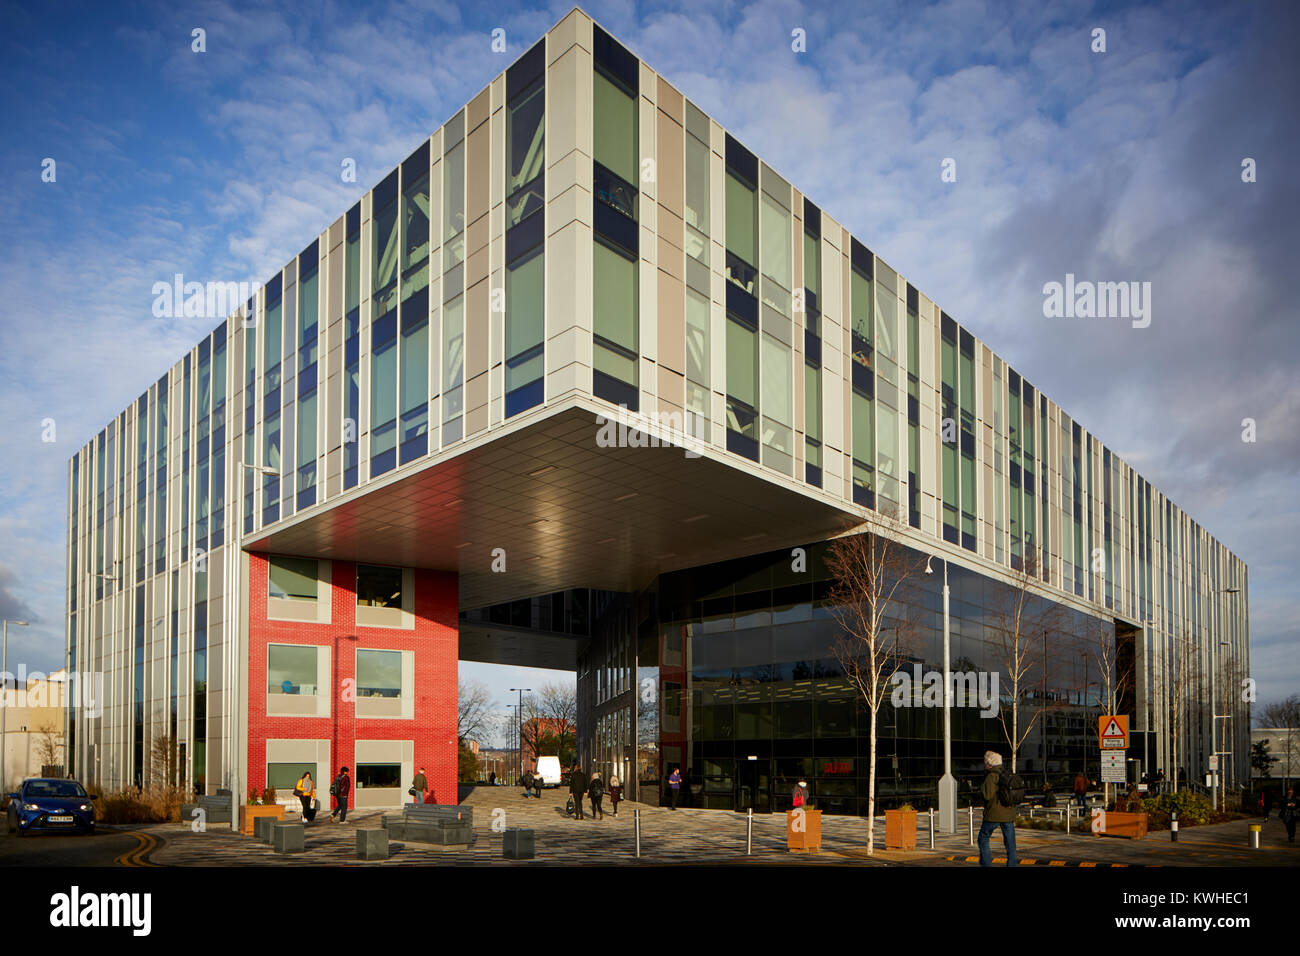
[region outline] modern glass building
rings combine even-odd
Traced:
[[[577,8],[573,10],[244,302],[231,302],[212,331],[69,461],[68,667],[106,675],[102,715],[71,714],[73,768],[103,786],[173,777],[204,789],[273,785],[311,767],[319,779],[349,763],[372,803],[399,802],[413,767],[426,766],[436,791],[454,787],[456,661],[475,660],[572,669],[578,673],[580,752],[653,802],[671,765],[684,768],[697,806],[779,808],[790,777],[807,776],[823,806],[859,813],[865,796],[865,718],[834,661],[823,554],[826,539],[880,511],[901,514],[900,541],[946,562],[952,591],[953,660],[991,670],[990,614],[1027,567],[1064,624],[1043,638],[1050,662],[1020,706],[1041,708],[1042,721],[1020,750],[1022,771],[1061,775],[1092,759],[1103,688],[1075,643],[1100,628],[1133,671],[1118,700],[1136,732],[1128,753],[1144,767],[1204,773],[1212,750],[1224,752],[1228,783],[1248,780],[1247,705],[1230,689],[1248,667],[1247,567],[981,341]],[[879,769],[882,796],[925,800],[940,770],[938,710],[885,707]],[[959,774],[999,739],[996,721],[958,713],[953,722]],[[915,598],[922,634],[914,663],[939,661],[938,574]],[[155,757],[171,745],[179,758],[171,770]]]

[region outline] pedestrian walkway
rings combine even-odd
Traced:
[[[822,852],[793,854],[786,849],[785,814],[756,814],[753,819],[753,855],[745,856],[746,815],[729,811],[661,808],[623,802],[617,817],[607,811],[603,819],[574,820],[563,813],[568,792],[547,789],[541,798],[524,798],[516,787],[476,787],[462,801],[474,809],[474,840],[469,846],[444,848],[411,842],[390,844],[389,860],[366,862],[355,860],[356,828],[380,828],[383,811],[352,811],[346,824],[331,823],[323,813],[306,831],[306,852],[279,856],[268,846],[218,826],[197,834],[185,823],[148,828],[164,844],[150,853],[149,861],[162,866],[214,865],[219,866],[384,865],[394,866],[577,865],[899,865],[967,866],[978,860],[963,813],[956,834],[935,836],[935,850],[929,850],[928,814],[919,814],[916,851],[885,851],[883,818],[876,821],[874,854],[867,854],[867,822],[860,817],[822,816]],[[1300,864],[1300,853],[1286,841],[1280,824],[1266,825],[1263,851],[1247,848],[1248,821],[1182,830],[1180,842],[1170,844],[1168,832],[1155,832],[1140,842],[1081,833],[1018,829],[1017,854],[1027,865],[1048,867],[1253,865],[1287,866]],[[509,861],[502,857],[503,832],[507,826],[533,829],[537,854],[533,861]],[[635,858],[633,809],[640,808],[642,823],[642,858]],[[993,851],[1003,853],[1000,836],[993,836]]]

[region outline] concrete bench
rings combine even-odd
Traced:
[[[391,839],[442,845],[466,845],[472,842],[472,807],[406,804],[401,815],[386,814],[381,817],[382,826]]]
[[[202,817],[207,824],[222,823],[227,824],[231,822],[232,807],[230,798],[226,796],[200,796],[197,803],[183,804],[181,808],[181,818],[183,823],[191,823],[196,819],[195,810],[200,808],[203,812]]]
[[[272,832],[274,824],[282,821],[278,820],[274,817],[267,816],[265,817],[259,817],[254,820],[254,837],[256,841],[270,845],[272,842]]]
[[[283,854],[305,852],[305,827],[300,823],[275,821],[272,830],[272,844],[274,852]]]
[[[468,806],[427,804],[405,804],[403,808],[403,816],[406,822],[430,823],[435,822],[450,822],[454,823],[467,822],[472,828],[473,822],[473,808]]]
[[[387,859],[389,855],[389,833],[382,829],[357,829],[356,834],[356,854],[358,859],[368,860]]]

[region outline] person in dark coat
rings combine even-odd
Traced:
[[[342,823],[346,821],[351,785],[348,766],[343,766],[333,783],[332,788],[335,799],[335,808],[331,811],[330,818],[332,822],[338,814],[338,822]]]
[[[1297,822],[1300,821],[1300,798],[1296,797],[1294,788],[1288,788],[1287,795],[1282,799],[1279,815],[1287,830],[1289,842],[1294,843]]]
[[[570,791],[574,801],[574,808],[575,819],[585,819],[583,800],[588,788],[588,777],[576,762],[570,776]]]
[[[603,819],[603,811],[602,802],[604,794],[604,783],[599,771],[593,771],[588,786],[588,795],[591,801],[593,817],[598,820]]]
[[[1016,808],[1002,804],[998,797],[998,785],[1001,775],[1006,772],[1000,754],[989,750],[984,756],[986,774],[981,789],[985,804],[984,816],[979,830],[978,843],[981,866],[992,866],[990,839],[994,829],[1001,828],[1008,867],[1017,866],[1015,832]]]
[[[617,817],[617,808],[618,804],[622,798],[622,786],[619,779],[616,775],[611,777],[609,789],[613,815]]]
[[[674,768],[669,777],[670,810],[677,810],[677,801],[682,782],[682,776],[679,768]]]
[[[519,782],[523,789],[523,796],[526,800],[531,795],[534,781],[534,776],[531,770],[525,770]]]
[[[421,804],[425,803],[425,797],[428,787],[426,775],[423,767],[421,767],[413,780],[411,789],[414,789],[414,803]]]

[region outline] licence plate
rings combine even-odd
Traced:
[[[74,818],[70,815],[55,815],[47,817],[48,822],[55,823],[72,823]]]

